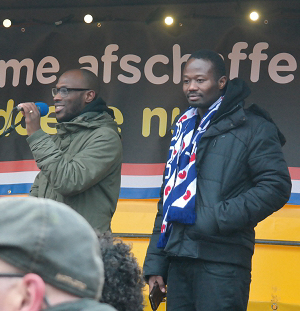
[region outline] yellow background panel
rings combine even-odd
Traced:
[[[256,239],[284,240],[296,241],[300,241],[300,206],[287,204],[281,209],[265,219],[265,220],[259,223],[256,228]]]
[[[147,234],[151,234],[157,209],[157,204],[158,200],[119,200],[116,212],[113,217],[112,224],[112,231],[115,233],[126,233]]]

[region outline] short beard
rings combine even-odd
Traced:
[[[79,113],[77,114],[69,114],[65,115],[62,119],[58,120],[56,117],[58,123],[69,122],[81,114]]]

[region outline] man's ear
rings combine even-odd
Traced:
[[[39,275],[31,273],[29,273],[24,276],[22,280],[23,282],[23,297],[22,304],[20,308],[20,311],[38,311],[42,310],[43,305],[43,301],[45,294],[46,288],[45,284],[43,280]]]
[[[90,90],[86,92],[86,97],[85,102],[88,103],[92,102],[95,98],[95,97],[96,94],[94,90]]]
[[[222,76],[218,81],[219,89],[222,90],[225,86],[227,81],[227,77],[226,76]]]

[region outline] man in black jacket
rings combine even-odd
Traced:
[[[251,93],[245,82],[239,79],[227,80],[224,62],[217,53],[205,49],[192,54],[186,63],[183,73],[183,89],[190,107],[177,121],[170,147],[154,228],[144,265],[144,274],[151,290],[156,281],[162,290],[168,285],[167,310],[199,311],[230,310],[246,310],[248,301],[251,276],[251,260],[254,249],[255,238],[254,227],[262,220],[283,206],[289,199],[291,188],[291,182],[287,166],[280,147],[286,142],[267,112],[254,105],[244,109],[244,100]]]

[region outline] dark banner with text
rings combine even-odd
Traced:
[[[101,96],[114,111],[117,124],[122,135],[124,155],[120,198],[158,198],[170,137],[169,129],[176,116],[188,107],[182,91],[182,69],[190,53],[203,48],[215,50],[224,57],[230,80],[236,77],[243,78],[250,86],[252,93],[247,101],[247,105],[254,102],[269,111],[272,117],[287,139],[284,152],[293,181],[293,192],[289,202],[300,205],[300,141],[298,132],[299,128],[300,99],[300,40],[298,22],[292,20],[279,23],[256,25],[252,24],[236,25],[225,19],[209,19],[195,22],[174,32],[157,24],[148,25],[140,22],[107,22],[100,25],[70,24],[59,27],[47,25],[29,26],[21,31],[18,27],[0,30],[0,135],[7,128],[18,124],[11,133],[0,138],[0,195],[8,194],[27,193],[38,171],[26,141],[26,129],[20,112],[11,114],[13,107],[24,101],[46,102],[50,108],[48,115],[41,118],[41,126],[46,133],[54,134],[56,122],[51,89],[64,71],[74,68],[87,68],[97,75],[101,84]]]

